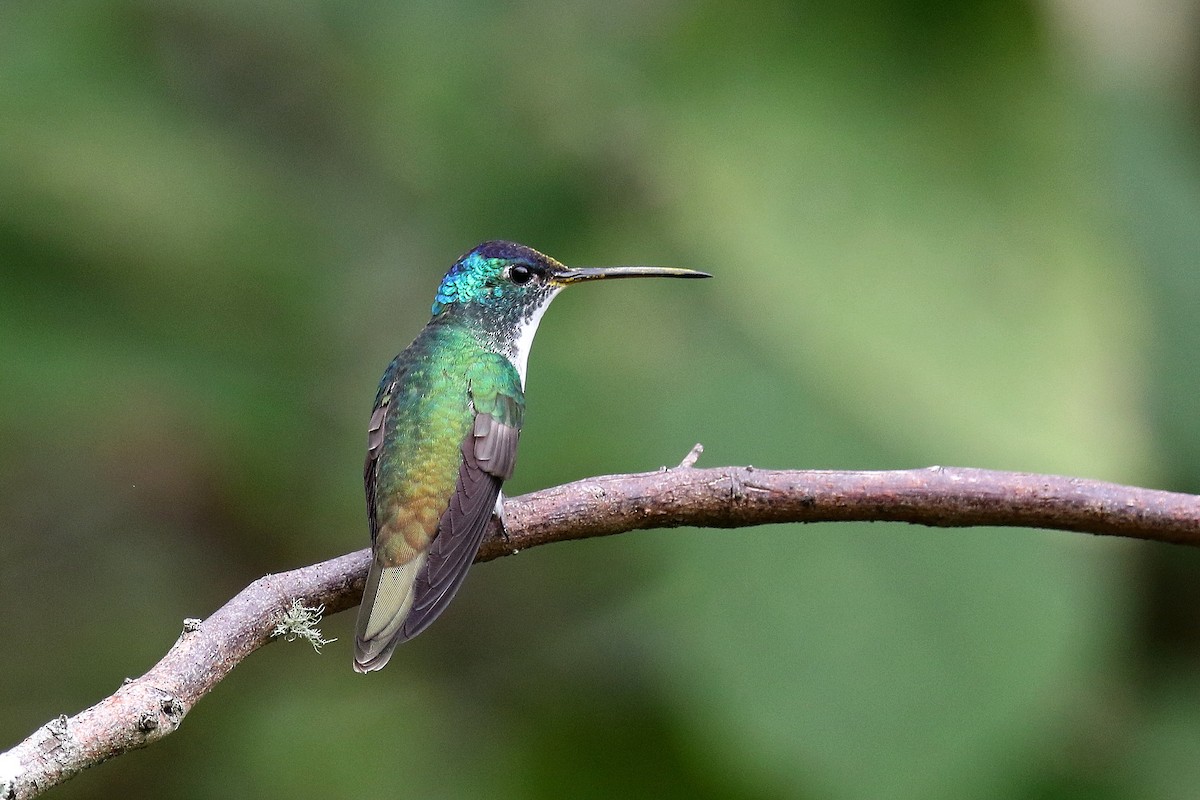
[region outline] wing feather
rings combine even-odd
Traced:
[[[377,464],[385,433],[385,420],[388,402],[383,402],[374,409],[370,421],[368,431],[368,448],[364,468],[364,481],[370,531],[372,543],[375,543],[378,527],[376,503]]]
[[[369,573],[356,638],[355,668],[362,673],[384,667],[395,647],[422,632],[444,611],[461,585],[477,553],[498,500],[503,481],[512,475],[525,403],[518,373],[506,357],[489,353],[468,371],[468,401],[475,418],[460,446],[461,459],[455,486],[427,549],[410,563],[393,568],[374,561]],[[386,439],[388,406],[399,375],[388,381],[385,374],[368,429],[368,450],[364,473],[373,544],[379,528],[376,498],[379,459]]]
[[[371,540],[374,545],[377,536],[378,524],[376,501],[378,469],[378,464],[386,434],[386,420],[393,393],[407,371],[399,354],[389,365],[385,371],[379,387],[368,427],[368,444],[364,467],[364,482]]]
[[[417,579],[415,601],[400,634],[405,639],[416,637],[443,612],[461,585],[480,547],[504,480],[510,474],[520,430],[506,425],[490,415],[481,413],[461,449],[462,459],[455,492],[439,521],[438,533],[429,550],[427,560]],[[508,472],[498,474],[492,462],[508,464]],[[490,455],[488,459],[480,459],[480,451]]]

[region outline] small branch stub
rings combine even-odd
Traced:
[[[694,467],[704,450],[702,443],[697,443],[681,461],[677,468],[680,469],[689,469]]]

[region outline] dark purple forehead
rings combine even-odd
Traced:
[[[542,256],[536,251],[526,246],[513,242],[501,240],[494,240],[485,242],[477,246],[463,256],[474,254],[486,259],[520,260],[534,262],[542,260]]]

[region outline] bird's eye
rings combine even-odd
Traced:
[[[535,276],[534,271],[526,266],[517,264],[511,266],[509,270],[509,276],[513,283],[520,285],[528,284]]]

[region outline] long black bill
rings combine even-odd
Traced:
[[[585,268],[575,268],[569,267],[553,275],[553,280],[558,283],[567,284],[593,280],[646,277],[690,278],[708,278],[713,277],[708,273],[688,269],[665,267],[641,266],[615,266],[613,267]]]

